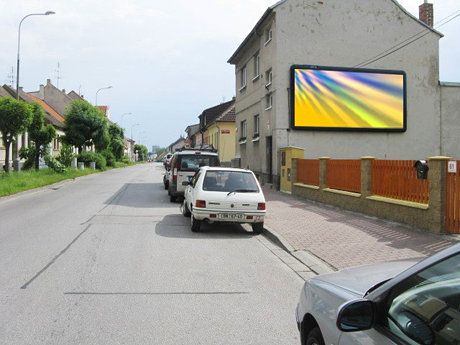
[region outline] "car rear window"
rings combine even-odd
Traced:
[[[184,171],[197,171],[200,167],[205,166],[219,166],[220,164],[217,156],[205,155],[202,154],[198,155],[181,155],[178,160],[179,170]]]
[[[226,192],[259,193],[259,188],[253,174],[249,172],[243,172],[227,171],[223,170],[221,171],[210,171],[206,172],[203,183],[203,190],[207,191]]]

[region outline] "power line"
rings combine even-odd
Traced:
[[[363,67],[379,60],[387,56],[392,54],[401,49],[413,43],[427,35],[431,32],[428,28],[416,34],[397,44],[381,53],[377,54],[377,55],[354,66],[355,67]],[[446,24],[460,16],[460,10],[457,10],[450,15],[440,21],[436,25],[436,29]],[[448,19],[453,16],[453,18]],[[441,23],[446,20],[446,22]],[[420,37],[416,37],[420,35]],[[403,44],[407,42],[407,44]]]

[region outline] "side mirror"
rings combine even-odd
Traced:
[[[359,299],[348,302],[344,304],[339,308],[339,312],[337,320],[337,326],[341,331],[345,332],[349,332],[360,331],[370,329],[374,325],[375,315],[375,307],[374,302],[364,299]]]
[[[190,182],[188,181],[183,181],[182,184],[182,186],[186,186],[190,185]]]
[[[426,161],[427,160],[419,160],[415,163],[414,167],[416,168],[417,175],[417,179],[427,179],[427,175],[429,170],[429,167]]]

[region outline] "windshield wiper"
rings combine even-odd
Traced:
[[[244,193],[253,192],[257,192],[257,190],[249,189],[236,189],[238,190],[230,191],[227,195],[227,196],[233,193]]]

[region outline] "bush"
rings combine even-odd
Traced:
[[[60,163],[66,167],[68,167],[72,164],[71,163],[73,156],[73,149],[71,145],[69,145],[64,144],[61,148],[59,154],[56,158]]]
[[[21,159],[25,159],[25,161],[22,167],[22,170],[29,170],[34,168],[35,166],[35,150],[31,148],[27,148],[23,147],[19,150],[19,156]]]
[[[122,159],[122,163],[129,164],[131,164],[131,162],[129,158],[125,155]]]
[[[96,168],[100,170],[104,170],[106,167],[107,163],[105,157],[99,153],[98,153],[91,151],[86,151],[77,155],[77,159],[79,162],[83,162],[85,163],[85,167],[90,167],[90,162],[95,162],[96,164]]]
[[[65,173],[66,171],[65,166],[52,156],[50,155],[46,155],[44,158],[46,165],[55,172],[58,173]]]
[[[111,167],[115,167],[115,164],[116,160],[115,155],[108,149],[101,152],[100,152],[104,157],[106,160],[106,162],[107,166]]]

